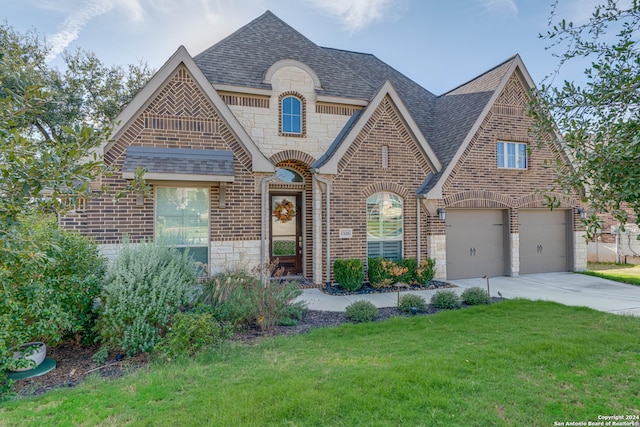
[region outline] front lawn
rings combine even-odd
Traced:
[[[582,308],[563,306],[555,303],[512,300],[496,304],[409,318],[394,318],[387,321],[318,329],[304,335],[266,339],[254,346],[240,345],[190,363],[159,366],[114,381],[94,380],[76,388],[51,392],[39,397],[5,403],[0,409],[0,425],[113,425],[328,426],[386,425],[547,426],[569,421],[598,421],[598,415],[640,415],[639,401],[640,379],[640,318],[613,315]]]
[[[596,263],[588,263],[588,270],[585,274],[591,275],[629,284],[640,285],[640,265],[624,264]]]

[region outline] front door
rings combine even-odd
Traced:
[[[271,222],[270,233],[270,254],[272,263],[277,262],[277,266],[284,268],[285,274],[297,275],[302,274],[302,229],[301,198],[300,194],[271,194],[270,201]]]

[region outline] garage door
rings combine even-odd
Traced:
[[[551,211],[545,209],[541,210],[519,210],[520,251],[520,273],[524,274],[565,271],[569,270],[568,265],[568,241],[567,237],[568,227],[568,210],[557,210]]]
[[[506,245],[505,233],[508,229],[505,212],[504,210],[459,210],[447,209],[446,216],[447,278],[452,279],[459,279],[477,277],[481,277],[485,275],[494,276],[504,276],[507,265],[505,261]]]

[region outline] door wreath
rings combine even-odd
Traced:
[[[285,223],[291,221],[295,216],[296,212],[292,202],[286,199],[285,199],[274,209],[273,214],[278,222]]]

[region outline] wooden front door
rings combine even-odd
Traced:
[[[297,275],[302,274],[302,225],[301,198],[300,194],[271,194],[270,199],[271,224],[270,231],[270,255],[272,264],[277,262],[278,267],[284,268],[286,274]]]

